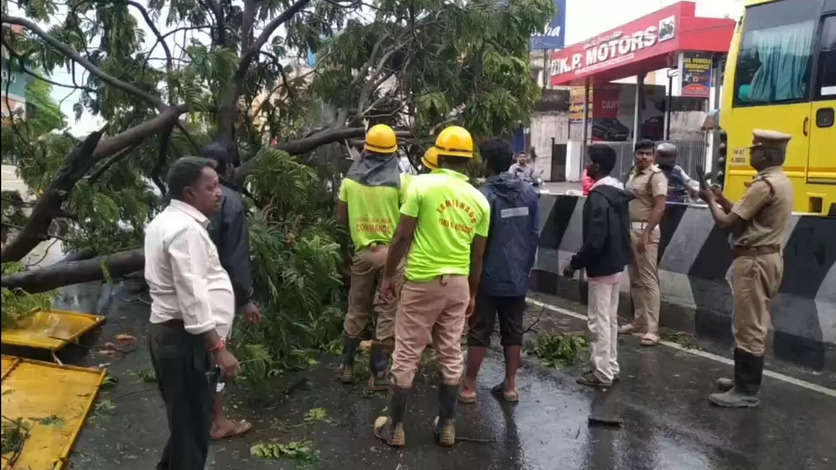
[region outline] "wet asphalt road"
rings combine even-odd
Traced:
[[[533,356],[525,360],[517,381],[522,402],[513,406],[497,401],[488,390],[502,379],[501,353],[492,350],[479,377],[478,404],[458,407],[457,432],[460,437],[489,442],[461,442],[449,450],[435,446],[430,428],[437,409],[435,374],[431,364],[421,369],[407,413],[407,448],[393,451],[373,438],[370,426],[386,405],[385,394],[364,397],[362,384],[347,388],[336,382],[337,357],[321,356],[319,366],[282,378],[270,406],[255,406],[233,399],[232,417],[247,417],[256,427],[247,436],[212,444],[208,469],[316,468],[349,470],[384,469],[400,470],[427,469],[836,469],[836,398],[765,376],[760,408],[752,410],[728,410],[711,407],[706,399],[716,377],[729,374],[732,367],[668,347],[640,348],[635,337],[623,338],[619,351],[623,380],[605,392],[584,388],[573,381],[580,368],[563,371],[543,368]],[[85,424],[67,469],[152,469],[167,437],[164,409],[153,384],[143,383],[135,372],[150,367],[145,340],[148,307],[136,293],[122,291],[99,305],[109,315],[106,325],[88,341],[100,345],[120,332],[137,335],[137,350],[112,358],[78,352],[74,362],[92,365],[108,362],[119,383],[99,396],[117,405],[114,414],[98,414]],[[249,447],[257,441],[308,441],[317,451],[316,461],[300,464],[287,460],[268,461],[249,457]],[[584,322],[551,313],[538,324],[538,331],[580,331]],[[623,425],[619,428],[588,424],[590,414],[621,417]],[[312,408],[325,408],[329,422],[304,422],[305,413]],[[73,303],[96,303],[83,295]],[[297,385],[289,396],[283,393],[292,384]]]

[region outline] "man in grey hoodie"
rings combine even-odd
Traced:
[[[620,276],[632,258],[628,203],[632,196],[623,190],[623,184],[609,175],[615,164],[615,152],[611,147],[604,145],[593,145],[588,148],[587,174],[595,180],[585,203],[583,213],[583,245],[564,270],[564,276],[573,277],[575,270],[586,268],[589,283],[588,296],[588,325],[591,337],[590,370],[577,379],[579,384],[596,387],[610,387],[613,381],[618,379],[617,344],[618,329],[617,318]]]

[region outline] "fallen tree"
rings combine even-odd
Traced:
[[[266,214],[265,223],[294,238],[329,215],[341,165],[332,155],[344,155],[345,143],[362,137],[368,124],[384,122],[398,128],[407,154],[416,161],[426,142],[444,125],[455,123],[467,126],[477,137],[508,133],[524,121],[540,93],[529,72],[528,43],[530,35],[544,26],[554,9],[550,0],[521,0],[504,4],[483,0],[462,4],[424,1],[362,3],[336,0],[299,0],[224,2],[100,2],[49,0],[19,3],[20,14],[2,13],[3,45],[24,73],[74,91],[76,119],[95,114],[105,120],[104,130],[79,142],[53,125],[49,130],[34,125],[38,115],[3,130],[3,153],[15,154],[24,181],[40,197],[23,229],[10,230],[10,240],[2,249],[3,262],[20,260],[46,236],[60,235],[70,251],[94,250],[102,256],[3,277],[3,286],[23,286],[32,292],[129,272],[142,266],[135,248],[141,245],[144,225],[164,205],[166,190],[164,176],[170,163],[180,156],[197,153],[201,146],[213,141],[223,143],[242,157],[239,179],[248,181],[276,164],[285,169],[271,174],[281,181],[283,171],[294,172],[285,184],[266,185],[252,201],[253,214]],[[301,191],[301,180],[331,189],[314,193],[316,220],[295,205],[265,192]],[[319,179],[300,176],[306,171],[275,153],[265,161],[263,151],[268,142],[284,154],[303,156]],[[71,81],[62,84],[47,77],[60,67],[70,70]],[[142,41],[140,23],[144,23],[154,40],[150,48]],[[47,233],[55,220],[64,221],[65,233]],[[309,52],[316,54],[316,63],[305,65],[298,60]],[[10,25],[24,28],[11,34]],[[328,144],[342,144],[326,152]]]

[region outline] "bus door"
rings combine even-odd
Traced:
[[[822,17],[818,46],[818,55],[813,80],[813,97],[809,129],[810,143],[807,179],[809,183],[822,184],[836,184],[836,126],[834,116],[836,109],[836,10]],[[827,208],[820,207],[820,203],[811,200],[810,212],[827,212]],[[836,2],[832,2],[835,9]]]

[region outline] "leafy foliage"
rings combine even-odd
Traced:
[[[20,289],[11,290],[4,287],[0,291],[2,295],[2,328],[8,328],[13,327],[24,318],[38,310],[48,310],[51,306],[52,299],[54,295],[53,291],[35,294],[30,294]],[[21,265],[18,263],[2,263],[2,275],[12,274],[21,270]]]
[[[32,424],[22,418],[10,419],[3,416],[2,421],[2,433],[0,440],[2,443],[2,454],[5,456],[11,454],[11,456],[19,455],[22,448],[29,436],[29,430]],[[10,457],[8,462],[13,463]]]
[[[254,295],[264,314],[262,325],[239,324],[234,341],[243,346],[237,350],[243,361],[244,374],[251,385],[256,386],[285,369],[307,366],[310,358],[300,351],[306,348],[326,349],[332,339],[340,333],[343,295],[340,270],[340,246],[337,242],[340,232],[332,217],[332,197],[312,169],[284,152],[264,148],[258,157],[262,162],[262,170],[247,181],[257,205],[262,208],[250,217],[250,238],[254,283]]]
[[[49,416],[41,418],[31,418],[37,423],[46,426],[60,425],[64,425],[64,419],[54,414]]]
[[[259,442],[250,447],[250,455],[257,457],[268,459],[278,459],[287,458],[299,461],[312,461],[316,459],[316,453],[310,443],[302,443],[294,441],[289,443],[267,442],[269,443]]]
[[[562,333],[555,335],[542,335],[538,337],[536,343],[530,352],[540,359],[544,365],[558,369],[573,366],[579,362],[588,345],[587,341],[584,336],[577,334],[568,334]]]

